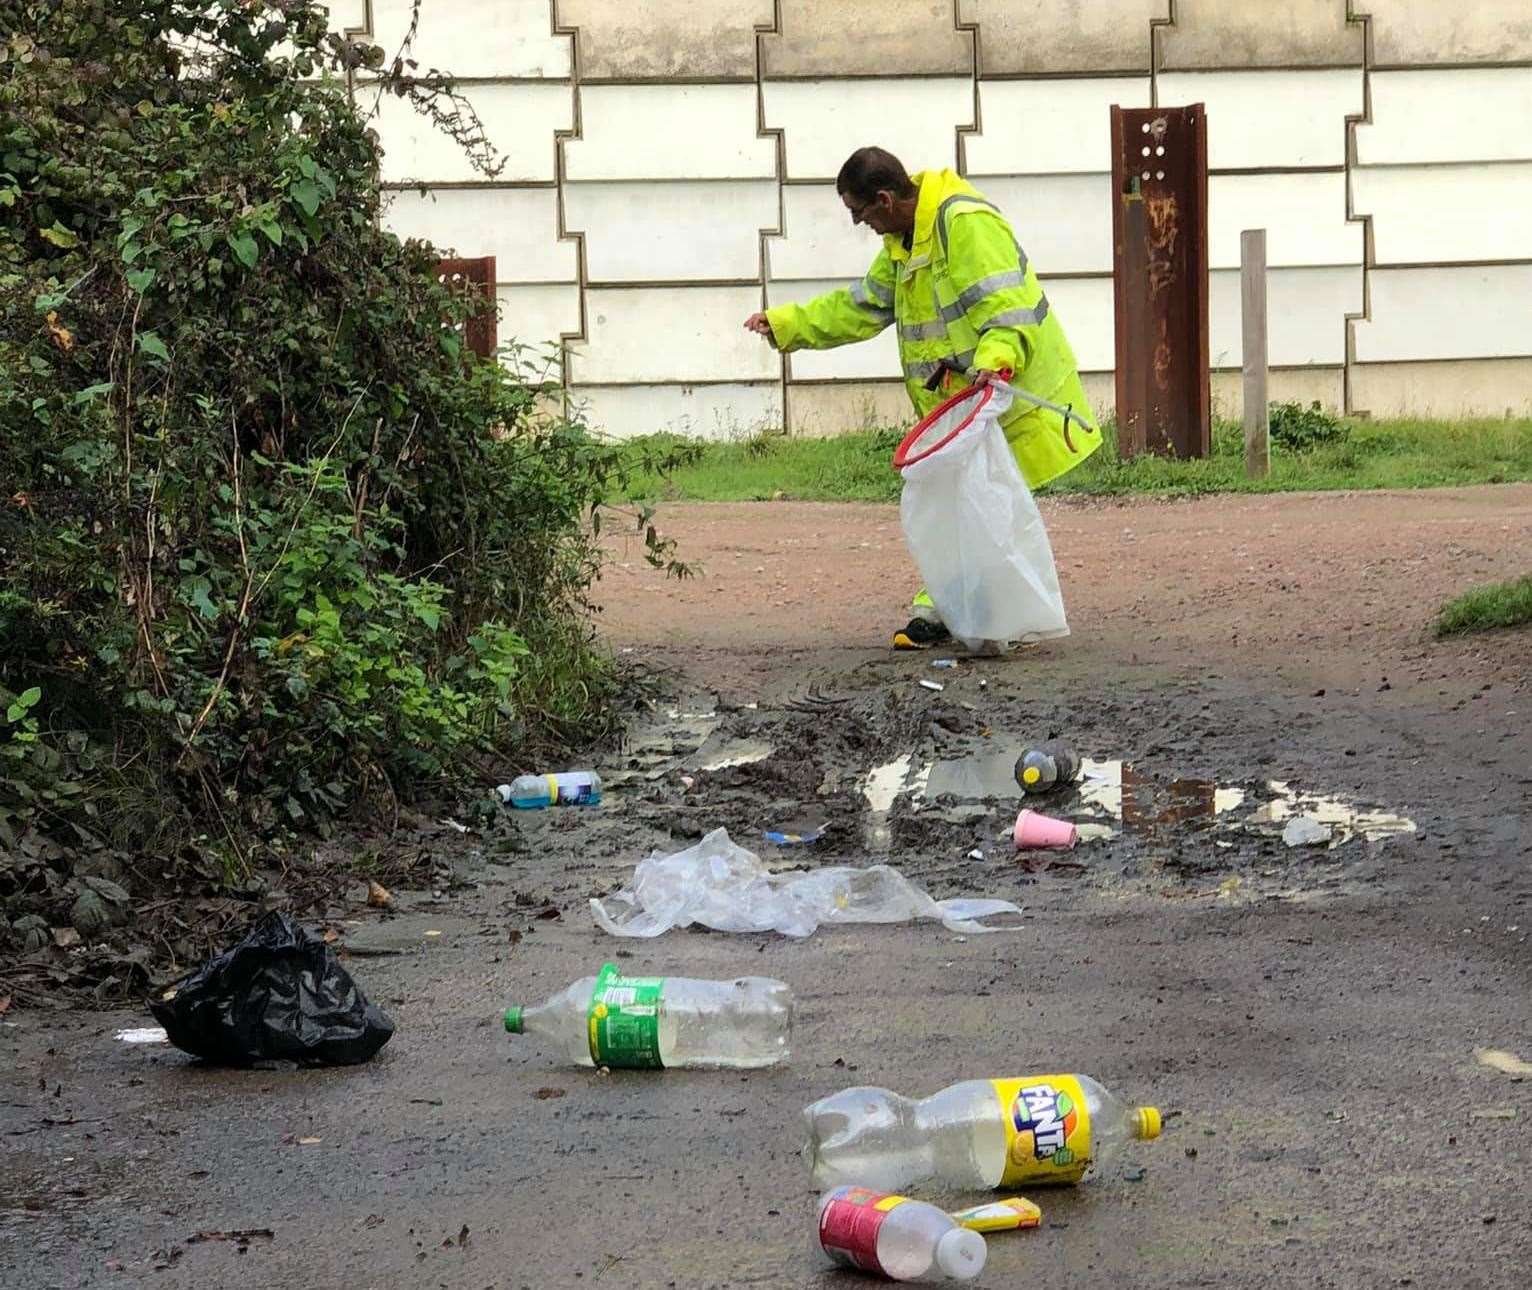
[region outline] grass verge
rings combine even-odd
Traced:
[[[1461,635],[1532,623],[1532,574],[1515,579],[1474,589],[1444,605],[1435,624],[1437,636]]]
[[[1532,418],[1446,422],[1425,420],[1341,421],[1336,437],[1304,447],[1287,446],[1274,436],[1270,477],[1252,482],[1244,476],[1242,429],[1236,423],[1216,423],[1212,455],[1200,460],[1171,460],[1148,456],[1125,460],[1118,453],[1115,426],[1107,424],[1102,448],[1078,468],[1046,488],[1048,494],[1197,496],[1211,493],[1405,489],[1532,480]],[[890,463],[902,431],[882,428],[820,439],[767,434],[720,442],[690,443],[667,435],[634,442],[635,457],[642,448],[683,449],[684,463],[667,478],[641,474],[631,491],[635,498],[703,501],[794,500],[887,502],[898,499],[900,482]]]

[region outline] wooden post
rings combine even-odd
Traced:
[[[1241,275],[1243,362],[1243,393],[1246,472],[1250,479],[1265,479],[1270,473],[1268,377],[1268,324],[1266,278],[1266,229],[1250,229],[1241,232]]]

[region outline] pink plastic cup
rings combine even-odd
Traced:
[[[1078,830],[1072,822],[1056,819],[1029,809],[1023,809],[1018,816],[1014,832],[1014,840],[1017,850],[1040,848],[1072,849],[1078,841]]]

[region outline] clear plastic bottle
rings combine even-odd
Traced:
[[[808,1138],[803,1149],[817,1187],[853,1183],[890,1191],[923,1180],[936,1179],[952,1188],[989,1188],[1079,1182],[1090,1165],[1106,1166],[1129,1139],[1154,1139],[1160,1133],[1160,1114],[1153,1106],[1127,1107],[1090,1077],[1076,1075],[1048,1075],[959,1082],[925,1099],[909,1099],[881,1088],[851,1088],[814,1103],[804,1110]]]
[[[892,1281],[936,1283],[970,1281],[982,1273],[988,1253],[983,1236],[958,1224],[952,1217],[933,1205],[856,1186],[843,1186],[826,1193],[819,1202],[817,1227],[820,1247],[834,1263],[880,1275]]]
[[[634,1068],[691,1067],[757,1068],[782,1062],[789,1056],[793,1008],[792,990],[784,982],[762,977],[744,977],[731,981],[621,976],[614,965],[607,964],[599,976],[583,978],[536,1007],[508,1007],[503,1018],[508,1033],[541,1035],[553,1040],[570,1060],[578,1065]]]
[[[1027,794],[1040,794],[1071,782],[1078,776],[1081,766],[1079,755],[1060,741],[1048,741],[1023,753],[1016,763],[1014,772],[1017,783]]]
[[[502,801],[518,809],[539,809],[554,805],[597,805],[602,801],[601,780],[595,771],[575,771],[559,774],[519,776],[509,784],[501,784],[495,791]]]

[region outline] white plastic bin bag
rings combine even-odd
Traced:
[[[904,477],[900,516],[907,545],[943,623],[969,649],[1069,634],[1050,543],[1039,511],[998,422],[1013,400],[1008,387],[991,385],[965,389],[924,418],[901,443],[893,461]]]

